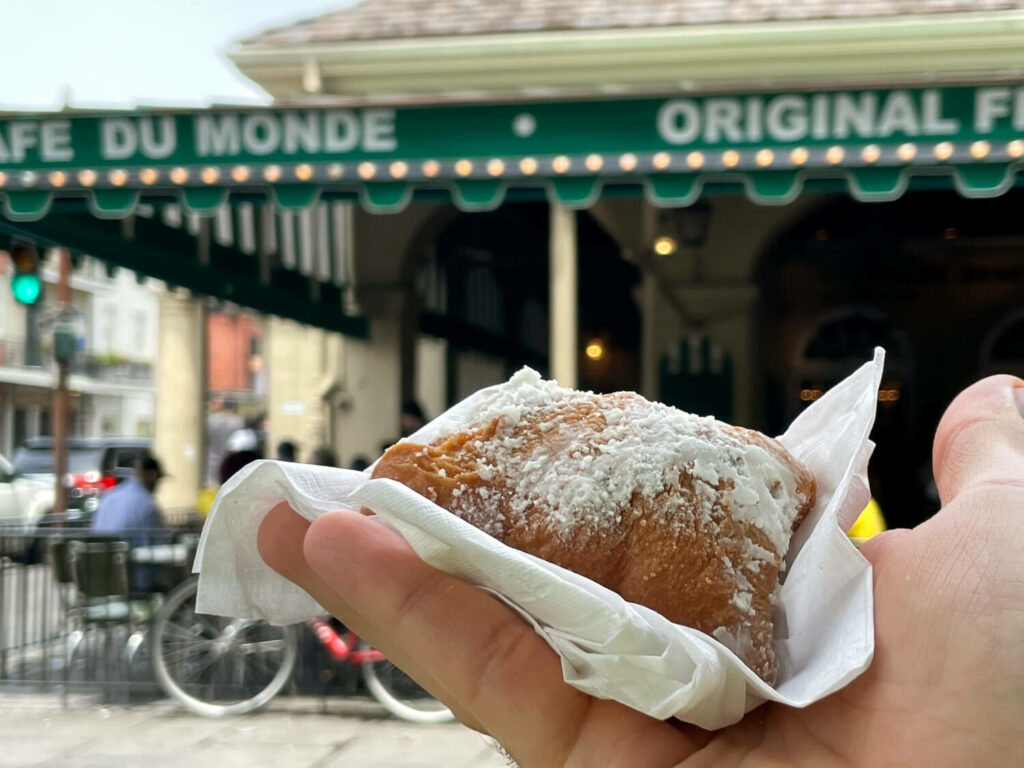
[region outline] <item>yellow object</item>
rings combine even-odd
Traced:
[[[212,507],[215,498],[219,489],[215,487],[206,487],[200,491],[196,504],[196,508],[204,518],[208,515]]]
[[[866,540],[886,530],[885,520],[878,502],[873,497],[860,515],[848,533],[849,538]]]

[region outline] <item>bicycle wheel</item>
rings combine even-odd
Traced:
[[[290,679],[296,664],[298,643],[295,628],[274,626],[262,621],[235,619],[195,613],[198,578],[193,578],[179,586],[169,594],[152,628],[152,658],[155,677],[165,692],[191,712],[206,716],[220,716],[244,714],[263,706],[275,696]]]
[[[454,720],[454,715],[446,706],[433,697],[400,669],[382,655],[378,660],[364,659],[361,664],[364,680],[372,695],[396,717],[412,722],[423,723],[442,723]],[[361,639],[358,648],[364,651],[371,650],[371,646]]]

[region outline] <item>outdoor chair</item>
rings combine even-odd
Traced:
[[[76,589],[68,559],[68,544],[72,541],[118,541],[114,537],[83,534],[73,539],[66,535],[53,535],[48,538],[47,547],[49,562],[60,604],[63,612],[65,624],[63,658],[64,690],[66,694],[69,673],[74,656],[85,635],[85,626],[82,619],[81,602]]]
[[[127,632],[122,651],[115,657],[124,672],[130,671],[136,654],[145,640],[148,625],[155,611],[153,596],[133,594],[131,587],[131,548],[128,542],[116,537],[91,535],[79,537],[51,540],[50,549],[55,578],[62,585],[70,583],[71,588],[66,609],[70,630],[67,636],[64,662],[66,683],[79,648],[90,629],[103,631],[104,648],[108,649],[111,634],[123,627]],[[107,652],[105,665],[112,660]]]

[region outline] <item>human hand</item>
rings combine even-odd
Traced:
[[[523,768],[723,766],[1007,766],[1024,764],[1024,381],[1000,375],[973,385],[953,402],[939,426],[934,445],[934,471],[944,508],[915,530],[893,530],[868,541],[860,550],[874,566],[876,650],[872,667],[846,688],[803,710],[766,703],[739,723],[716,732],[648,717],[615,702],[594,699],[564,683],[557,655],[517,614],[495,598],[425,564],[396,533],[355,512],[329,513],[311,525],[282,504],[270,513],[259,530],[259,548],[264,559],[381,650],[451,708],[464,723],[494,737]]]

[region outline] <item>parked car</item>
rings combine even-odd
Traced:
[[[54,506],[54,486],[52,481],[48,484],[44,481],[20,475],[12,464],[4,457],[0,455],[0,555],[20,555],[31,542],[25,537],[31,535],[37,528],[40,521],[50,514]]]
[[[73,524],[87,525],[98,507],[101,493],[131,477],[136,460],[151,451],[151,441],[143,438],[69,438],[67,472],[64,479],[65,493],[64,505],[66,512],[61,521]],[[52,438],[28,439],[15,454],[14,469],[22,476],[53,486],[54,476]]]

